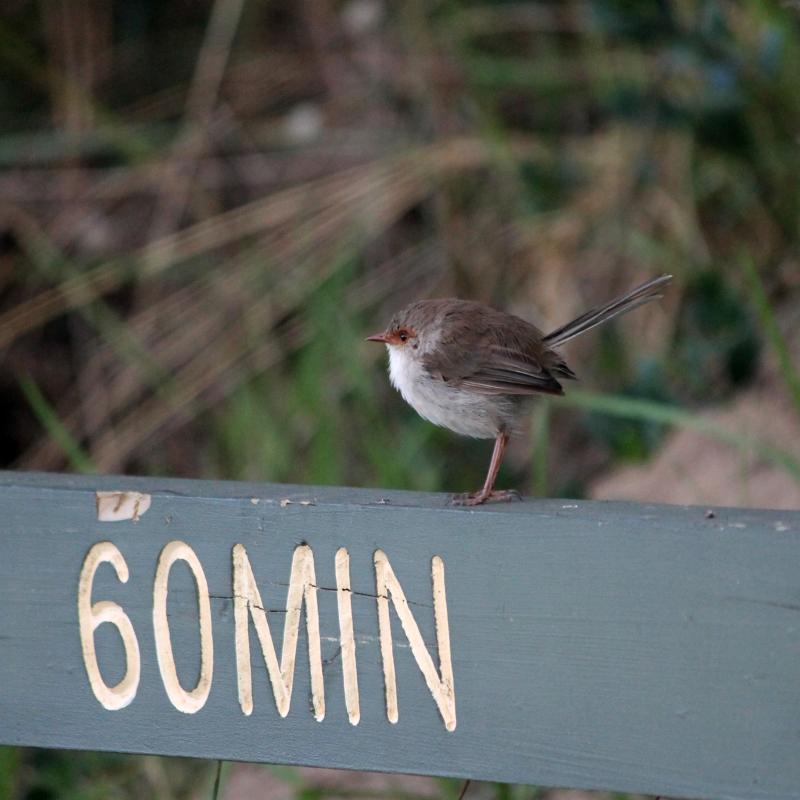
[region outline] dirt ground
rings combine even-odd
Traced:
[[[800,483],[785,470],[752,456],[738,454],[734,448],[688,430],[672,432],[656,457],[646,464],[616,470],[594,482],[590,490],[591,498],[607,500],[627,500],[713,506],[743,506],[795,510],[800,509]],[[726,407],[705,412],[704,416],[712,423],[782,449],[800,460],[800,419],[776,370],[768,367],[761,379],[750,389],[742,393]]]

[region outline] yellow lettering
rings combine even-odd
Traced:
[[[181,541],[176,540],[168,543],[161,551],[154,580],[153,603],[153,620],[157,657],[162,680],[169,699],[178,710],[188,714],[195,713],[204,707],[209,695],[212,681],[214,655],[210,601],[207,583],[202,566],[195,553],[189,545]],[[185,690],[181,685],[177,675],[167,615],[168,584],[171,567],[178,560],[185,561],[193,574],[197,591],[201,654],[200,675],[196,686],[191,690]]]
[[[444,566],[441,558],[435,555],[432,561],[432,573],[434,612],[441,676],[437,671],[408,605],[405,595],[385,553],[378,549],[374,555],[379,625],[379,634],[384,676],[387,717],[392,724],[398,721],[398,703],[388,598],[392,600],[415,659],[423,675],[448,731],[453,731],[456,726],[455,697],[444,576]]]
[[[325,717],[325,706],[315,571],[312,550],[306,545],[298,546],[294,551],[287,597],[281,657],[279,664],[263,604],[246,550],[242,544],[236,544],[233,549],[235,642],[239,700],[242,711],[247,715],[252,713],[253,707],[249,628],[249,618],[252,617],[270,679],[277,710],[283,718],[289,713],[302,605],[305,601],[312,697],[315,720],[320,721]]]
[[[137,639],[131,621],[119,605],[111,601],[101,601],[92,605],[91,599],[94,576],[100,564],[107,562],[113,566],[120,581],[125,584],[129,578],[128,566],[118,548],[112,542],[104,541],[96,544],[88,551],[79,576],[78,599],[79,627],[84,664],[90,684],[96,698],[106,709],[115,710],[126,707],[135,698],[140,678],[140,653]],[[98,626],[106,622],[116,626],[122,639],[126,656],[126,671],[121,681],[110,688],[103,680],[97,660],[94,635]]]

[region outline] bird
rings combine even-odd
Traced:
[[[390,382],[422,418],[461,435],[482,439],[494,439],[494,447],[486,479],[480,490],[453,497],[453,504],[471,506],[520,498],[518,491],[494,489],[497,476],[510,437],[516,430],[527,399],[534,395],[564,395],[561,380],[576,380],[576,376],[556,348],[601,324],[659,298],[672,276],[663,274],[606,303],[592,309],[546,334],[524,319],[476,301],[454,298],[416,300],[395,314],[384,331],[367,337],[366,341],[384,343],[388,351]]]

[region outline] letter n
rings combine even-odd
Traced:
[[[423,675],[448,731],[453,731],[456,726],[455,696],[445,589],[443,560],[438,556],[432,558],[432,573],[434,614],[441,675],[437,670],[426,647],[418,626],[409,608],[405,595],[385,553],[378,549],[374,554],[379,626],[379,634],[384,676],[387,716],[390,722],[396,723],[398,719],[398,704],[389,607],[389,598],[391,598],[414,657]]]

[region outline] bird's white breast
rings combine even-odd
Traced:
[[[389,357],[389,374],[392,385],[399,390],[404,399],[413,406],[414,387],[422,378],[423,369],[420,361],[407,355],[404,349],[396,346],[387,346]]]
[[[512,411],[510,403],[503,398],[477,394],[471,391],[450,386],[439,377],[432,376],[424,368],[420,359],[413,356],[403,347],[388,345],[390,382],[400,391],[403,398],[424,418],[439,426],[445,427],[459,434],[479,438],[494,438],[500,431],[508,428]]]

